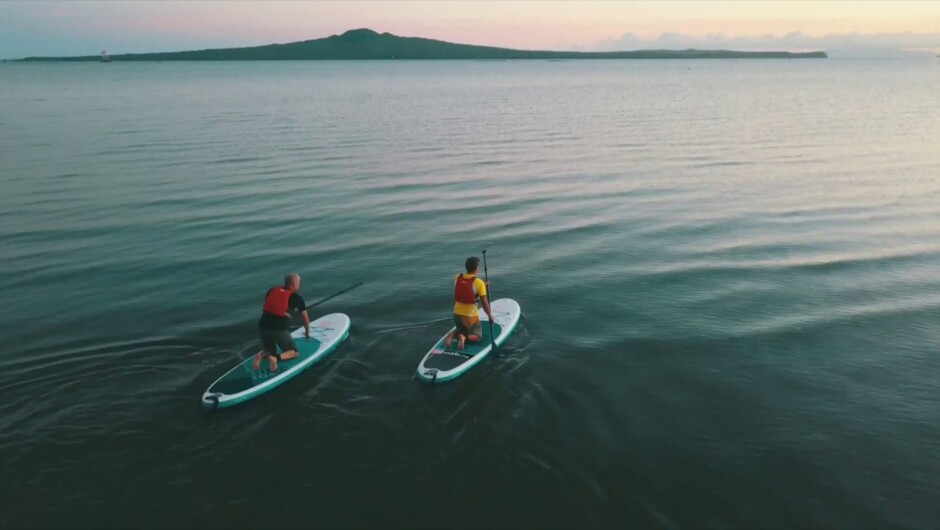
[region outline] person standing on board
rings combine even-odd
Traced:
[[[480,320],[476,303],[478,299],[490,320],[494,321],[487,297],[487,283],[476,276],[480,260],[476,256],[467,258],[465,262],[466,274],[457,274],[455,281],[454,296],[455,300],[454,311],[454,321],[456,330],[446,336],[444,342],[446,347],[450,348],[456,335],[458,349],[463,349],[467,341],[476,342],[482,340],[482,325]]]
[[[306,310],[306,304],[298,293],[301,282],[300,276],[294,272],[285,276],[283,286],[276,286],[269,289],[266,294],[264,302],[262,315],[259,321],[259,334],[262,345],[262,350],[256,354],[253,364],[253,369],[258,370],[264,357],[268,358],[270,371],[277,371],[277,361],[294,359],[299,356],[295,342],[289,330],[291,314],[295,312],[301,312],[306,338],[310,339],[310,320]],[[276,353],[279,346],[282,353]]]

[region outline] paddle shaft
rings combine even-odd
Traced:
[[[482,252],[483,256],[485,280],[487,284],[487,300],[490,305],[490,313],[492,313],[492,306],[491,302],[493,299],[491,291],[489,287],[488,278],[488,270],[486,256],[486,252],[485,248]],[[497,348],[495,342],[494,325],[492,317],[489,321],[489,325],[491,333],[491,346],[494,352]]]
[[[310,309],[323,303],[334,298],[339,296],[364,284],[365,283],[361,281],[338,292],[306,305],[305,310]]]

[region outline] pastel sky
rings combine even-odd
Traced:
[[[312,39],[364,27],[405,36],[425,37],[464,43],[531,49],[593,50],[698,47],[746,49],[820,49],[874,53],[908,50],[940,51],[940,1],[590,1],[281,1],[0,1],[0,58],[49,55],[88,55],[107,48],[112,54],[256,45]]]

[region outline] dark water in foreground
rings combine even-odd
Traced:
[[[940,148],[940,70],[934,62],[741,61],[3,65],[0,69],[0,340],[1,527],[105,528],[558,527],[613,528],[936,528],[940,482]],[[261,399],[218,414],[202,414],[198,397],[212,381],[255,348],[255,324],[264,290],[288,270],[301,272],[308,301],[363,279],[366,285],[322,307],[353,317],[352,339],[323,363]],[[452,278],[466,256],[487,247],[494,293],[519,300],[526,318],[506,348],[454,383],[430,387],[412,378],[420,358],[446,329]]]

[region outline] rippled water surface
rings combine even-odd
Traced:
[[[940,475],[940,70],[935,61],[714,61],[8,64],[0,66],[0,391],[1,527],[107,528],[558,527],[599,528],[937,528]],[[212,415],[201,412],[198,398],[212,381],[256,349],[256,322],[264,291],[289,270],[304,275],[303,293],[310,301],[363,279],[366,284],[313,312],[346,312],[353,319],[352,339],[323,362],[263,398]],[[448,327],[453,273],[486,247],[494,295],[518,300],[526,318],[506,347],[455,382],[430,387],[412,377],[421,356]]]

